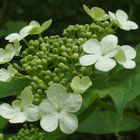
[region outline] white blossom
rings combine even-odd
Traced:
[[[10,65],[6,68],[8,69],[1,68],[0,71],[0,81],[2,81],[6,82],[12,80],[10,79],[14,79],[13,78],[17,72],[18,71],[11,66],[13,65]]]
[[[127,13],[122,10],[117,10],[116,13],[109,12],[110,17],[111,21],[112,21],[120,27],[118,28],[120,28],[127,31],[132,29],[135,30],[133,29],[138,29],[138,25],[136,23],[129,20],[128,21],[128,17]]]
[[[82,103],[82,98],[80,94],[68,93],[67,93],[65,88],[60,84],[53,84],[48,88],[47,93],[47,99],[46,99],[40,104],[39,109],[40,114],[42,117],[40,124],[43,129],[48,132],[51,132],[55,130],[58,126],[59,125],[62,132],[69,134],[75,131],[78,127],[78,121],[77,117],[73,113],[77,112],[80,108]]]
[[[38,111],[38,106],[32,104],[33,98],[32,92],[30,88],[28,87],[26,87],[21,93],[21,95],[19,97],[20,100],[16,100],[12,102],[12,106],[7,103],[4,103],[0,105],[0,115],[5,118],[10,120],[8,121],[11,123],[22,123],[26,121],[33,122],[33,121],[37,121],[39,118],[40,117]]]
[[[119,48],[117,44],[118,44],[118,38],[114,35],[106,35],[99,43],[99,41],[95,39],[91,39],[87,41],[83,44],[83,49],[87,54],[84,55],[80,57],[80,64],[84,66],[89,66],[95,64],[95,68],[101,71],[102,71],[106,72],[111,70],[112,69],[116,66],[116,62],[113,58],[116,54],[117,53]]]
[[[134,60],[132,59],[135,59],[136,55],[136,53],[135,49],[128,45],[125,45],[121,46],[118,52],[115,57],[118,63],[122,65],[123,67],[127,69],[131,69],[136,67],[136,64]]]
[[[8,62],[12,60],[15,55],[15,49],[13,45],[11,44],[7,44],[5,48],[6,49],[0,48],[0,64],[3,64]]]
[[[84,76],[81,78],[77,76],[76,76],[72,79],[71,86],[72,90],[76,93],[80,93],[81,94],[85,92],[92,84],[92,83],[89,77],[88,76]]]

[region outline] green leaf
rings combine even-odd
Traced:
[[[129,117],[124,116],[123,118],[119,117],[118,114],[110,111],[104,111],[98,110],[94,112],[89,116],[89,117],[80,124],[78,131],[81,132],[87,133],[100,134],[113,133],[117,133],[121,131],[126,131],[130,130],[135,129],[140,125],[140,122],[137,121]]]
[[[5,118],[0,117],[0,133],[2,129],[7,125],[8,121],[9,120],[3,119]]]
[[[139,86],[140,80],[140,45],[138,45],[137,48],[137,55],[138,53],[136,60],[137,64],[136,68],[131,70],[127,70],[123,69],[119,71],[113,75],[111,75],[110,79],[106,82],[109,84],[104,84],[106,85],[100,88],[101,87],[94,87],[96,88],[92,91],[97,94],[101,97],[101,98],[109,95],[110,96],[111,96],[114,101],[118,111],[120,112],[123,111],[123,110],[127,103],[135,98],[139,95],[140,95],[140,84]]]
[[[18,95],[19,95],[24,88],[30,84],[30,80],[23,78],[21,79],[13,80],[9,82],[0,82],[0,98],[4,98],[9,96]]]
[[[51,18],[50,20],[47,21],[42,24],[41,29],[42,32],[49,28],[52,22]]]

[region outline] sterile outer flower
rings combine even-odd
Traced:
[[[116,13],[113,13],[109,11],[109,13],[111,21],[112,21],[119,26],[119,28],[123,29],[124,30],[128,31],[132,29],[135,30],[133,29],[138,29],[138,25],[136,23],[129,20],[128,21],[128,17],[127,13],[122,10],[117,10]]]
[[[109,18],[108,14],[106,14],[104,10],[98,7],[93,7],[90,9],[85,5],[83,5],[83,7],[86,13],[93,19],[97,21],[101,21],[105,20]]]
[[[21,93],[20,97],[19,95],[20,100],[16,100],[12,102],[12,106],[6,103],[1,104],[0,107],[0,115],[5,118],[10,120],[8,121],[11,123],[23,123],[25,121],[34,122],[32,121],[37,121],[39,118],[38,106],[32,104],[33,98],[32,92],[30,88],[28,87],[26,87]]]
[[[118,52],[119,48],[117,44],[118,44],[118,38],[114,35],[106,35],[99,43],[99,41],[95,39],[91,39],[87,41],[83,44],[83,49],[87,54],[80,57],[80,64],[84,66],[91,66],[89,65],[95,64],[95,68],[101,71],[102,71],[106,72],[111,70],[112,69],[116,66],[116,62],[113,58],[116,54]]]
[[[77,112],[80,108],[82,103],[82,96],[79,94],[71,93],[67,93],[65,88],[60,84],[53,84],[48,88],[47,93],[47,99],[46,99],[40,104],[39,109],[40,114],[42,118],[40,122],[41,127],[45,130],[45,131],[50,132],[54,131],[58,126],[59,125],[62,132],[66,133],[67,134],[73,133],[78,127],[78,118],[73,113]]]
[[[15,49],[12,44],[7,44],[5,48],[6,49],[0,48],[0,64],[3,64],[8,62],[12,60],[15,54]]]
[[[81,94],[85,92],[92,84],[92,83],[89,77],[88,76],[84,76],[81,78],[77,76],[76,76],[72,79],[71,86],[72,90],[76,93],[80,93]]]
[[[0,81],[8,82],[9,81],[12,79],[13,79],[13,78],[17,72],[18,71],[11,66],[13,65],[9,65],[7,69],[7,70],[3,68],[0,69]]]
[[[134,48],[128,45],[125,45],[121,46],[118,52],[115,57],[118,63],[122,65],[123,67],[127,69],[131,69],[136,67],[136,64],[134,60],[132,59],[135,59],[136,55],[136,52]]]
[[[30,22],[30,26],[34,27],[30,30],[30,33],[31,35],[40,34],[44,31],[49,28],[52,22],[51,18],[50,20],[49,20],[45,22],[41,25],[36,21],[35,20]]]
[[[20,33],[12,33],[5,37],[5,40],[8,40],[10,42],[15,42],[20,41],[30,34],[30,30],[33,28],[35,28],[33,27],[37,25],[31,24],[31,23],[35,21],[31,21],[30,24],[22,28],[19,32]]]

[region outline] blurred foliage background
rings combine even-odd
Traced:
[[[116,0],[118,1],[112,0],[19,0],[0,0],[0,37],[2,42],[3,37],[10,33],[19,31],[19,29],[27,24],[32,20],[36,20],[41,23],[51,18],[53,19],[53,23],[51,27],[48,32],[48,34],[61,34],[64,28],[71,24],[82,24],[91,23],[92,19],[84,12],[82,5],[85,4],[90,7],[95,6],[97,6],[103,8],[106,12],[109,11],[115,12],[118,9],[122,9],[126,11],[129,15],[129,18],[134,21],[139,25],[140,25],[140,15],[139,17],[140,10],[140,0]],[[122,31],[120,38],[128,42],[135,43],[135,44],[139,42],[140,42],[140,37],[139,39],[140,31],[138,30],[136,31],[128,32],[124,34]]]

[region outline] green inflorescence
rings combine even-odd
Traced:
[[[34,95],[34,102],[35,104],[39,104],[42,100],[45,94],[44,94],[47,89],[51,84],[56,83],[60,83],[69,89],[71,89],[69,84],[74,76],[81,76],[85,75],[90,77],[94,74],[92,72],[93,67],[85,67],[80,65],[79,62],[79,58],[83,53],[83,51],[82,44],[90,38],[98,39],[108,34],[115,32],[114,29],[109,27],[109,22],[105,21],[107,22],[98,23],[94,23],[90,25],[86,24],[87,25],[71,25],[63,31],[63,33],[62,37],[58,35],[52,36],[39,37],[38,39],[34,40],[30,40],[28,43],[29,46],[23,50],[21,55],[22,59],[20,60],[20,64],[18,64],[21,68],[20,70],[24,71],[27,75],[27,77],[31,79],[32,80],[31,85]]]
[[[17,134],[12,136],[7,139],[10,140],[45,140],[46,133],[40,129],[35,127],[36,126],[34,126],[30,124],[31,125],[24,124],[24,127],[20,129],[18,133]]]

